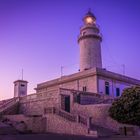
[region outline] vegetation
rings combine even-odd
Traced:
[[[129,124],[134,125],[140,126],[140,86],[133,86],[133,87],[125,89],[122,94],[121,97],[120,97],[114,101],[112,105],[109,110],[109,115],[115,120],[121,123]]]

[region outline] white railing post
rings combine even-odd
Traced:
[[[92,117],[89,117],[87,120],[87,127],[90,128],[91,127],[91,123]]]
[[[79,123],[79,115],[76,115],[76,122]]]

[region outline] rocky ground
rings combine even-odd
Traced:
[[[0,140],[140,140],[140,137],[135,137],[137,136],[133,137],[129,136],[130,137],[123,136],[107,137],[93,138],[93,137],[77,136],[66,135],[58,134],[53,134],[50,133],[46,134],[25,134],[9,135],[0,135]]]

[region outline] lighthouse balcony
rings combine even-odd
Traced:
[[[95,34],[91,33],[93,34],[80,34],[78,37],[78,42],[81,40],[89,38],[93,38],[98,39],[101,41],[102,41],[102,36],[99,32],[98,34],[94,33]]]

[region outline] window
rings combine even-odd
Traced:
[[[83,35],[87,34],[85,33],[87,32],[83,32]]]
[[[110,91],[109,86],[109,82],[105,82],[105,94],[107,95],[111,94],[108,92]]]
[[[21,84],[22,87],[26,86],[22,84]]]
[[[85,91],[87,91],[87,87],[85,86],[83,86],[83,91],[87,92]]]
[[[116,88],[116,97],[120,96],[120,89],[118,88]]]

